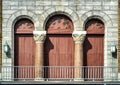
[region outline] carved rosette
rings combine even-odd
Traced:
[[[74,39],[75,43],[83,43],[84,40],[86,35],[86,31],[74,31],[72,35],[73,39]]]
[[[33,32],[34,36],[34,40],[37,42],[35,43],[44,43],[44,42],[46,38],[46,31],[35,31]]]

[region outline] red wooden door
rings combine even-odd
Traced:
[[[85,75],[84,73],[86,80],[88,77],[88,80],[92,80],[96,78],[99,78],[95,80],[101,80],[103,77],[103,67],[101,66],[104,66],[104,25],[100,20],[94,19],[90,21],[86,24],[86,28],[87,32],[86,38],[84,42],[83,49],[84,47],[84,66],[89,66],[85,68]]]
[[[49,70],[48,77],[51,78],[73,78],[73,69],[70,67],[66,67],[69,66],[73,66],[74,62],[73,64],[74,56],[73,58],[74,54],[74,43],[71,35],[48,35],[47,40],[46,38],[45,49],[45,60],[46,60],[45,62],[46,66],[59,66],[57,67],[51,67]],[[60,66],[66,66],[64,67],[58,67]]]
[[[58,15],[53,17],[49,20],[48,24],[47,29],[48,34],[45,42],[45,64],[46,66],[50,66],[51,67],[47,70],[48,74],[44,76],[50,78],[56,78],[54,79],[61,78],[73,78],[73,68],[67,66],[73,66],[74,64],[74,44],[72,36],[73,26],[71,20],[67,18],[66,17],[61,15]]]
[[[23,20],[20,20],[16,23],[15,28],[14,47],[14,56],[15,54],[14,61],[14,67],[15,65],[14,74],[15,78],[22,78],[20,79],[29,78],[34,78],[34,68],[31,66],[34,66],[35,50],[35,42],[33,38],[32,30],[34,29],[33,23],[30,21],[25,19],[21,19]]]

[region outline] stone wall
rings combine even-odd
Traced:
[[[2,64],[2,0],[0,0],[0,67]],[[1,70],[0,69],[0,71],[1,71]]]
[[[28,18],[32,20],[35,24],[35,29],[40,31],[45,30],[45,24],[49,16],[59,13],[64,14],[70,17],[74,24],[74,29],[77,30],[84,30],[84,26],[86,21],[92,18],[98,18],[102,20],[104,22],[105,26],[104,46],[104,66],[117,66],[118,64],[118,62],[117,55],[113,56],[111,52],[111,48],[112,43],[118,44],[118,0],[3,0],[2,5],[2,15],[3,19],[2,26],[2,33],[3,39],[2,37],[2,42],[3,44],[6,40],[7,41],[11,49],[11,51],[10,55],[6,56],[4,52],[2,52],[2,65],[5,66],[9,66],[14,65],[14,25],[17,20],[21,18]],[[116,76],[116,72],[117,71],[112,72],[115,74],[114,76]]]
[[[120,0],[119,0],[118,4],[119,3],[118,9],[119,7],[118,11],[119,9],[118,13],[119,11],[118,17],[119,15],[119,21],[118,19],[119,23],[118,34],[118,66],[120,66]],[[119,67],[119,71],[120,73],[120,69]]]

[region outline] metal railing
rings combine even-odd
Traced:
[[[45,81],[77,81],[75,80],[80,81],[119,81],[120,79],[118,77],[118,67],[112,66],[107,67],[103,66],[84,66],[80,67],[70,66],[45,66],[41,67],[29,66],[3,66],[1,67],[2,71],[0,74],[0,80],[3,81],[17,81],[15,80],[24,81],[28,81],[26,80],[33,81],[42,81],[40,80]]]

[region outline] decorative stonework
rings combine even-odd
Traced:
[[[46,31],[35,31],[33,32],[34,36],[34,40],[37,42],[35,43],[44,43],[46,36]]]
[[[72,35],[73,39],[74,39],[75,43],[80,43],[81,42],[82,43],[84,41],[86,33],[86,31],[74,31]]]

